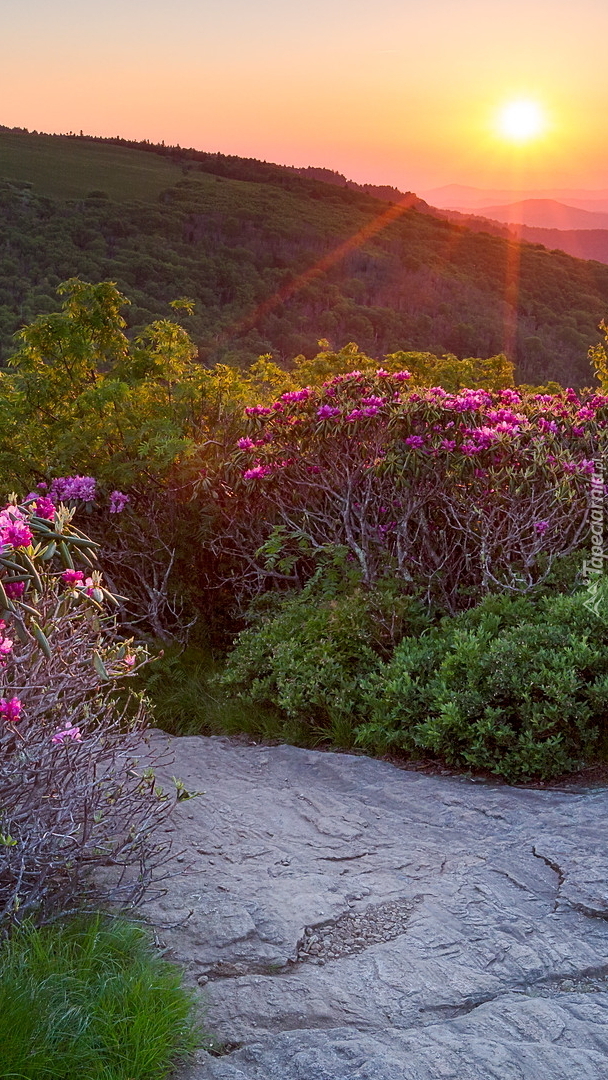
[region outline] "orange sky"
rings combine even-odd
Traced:
[[[299,165],[325,165],[360,181],[391,184],[417,192],[450,182],[487,187],[608,187],[608,87],[605,52],[608,29],[608,0],[439,0],[172,0],[105,0],[104,4],[72,0],[0,0],[3,45],[0,72],[0,123],[52,132],[71,130],[173,143]],[[497,137],[495,117],[506,101],[524,97],[540,102],[550,122],[544,136],[521,148]]]

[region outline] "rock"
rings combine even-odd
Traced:
[[[209,979],[200,994],[207,1004],[205,1024],[230,1051],[219,1057],[203,1054],[175,1080],[547,1080],[604,1080],[608,1073],[608,875],[604,836],[608,799],[607,790],[526,790],[450,776],[427,776],[372,759],[293,748],[242,746],[221,738],[171,738],[155,736],[170,743],[174,759],[161,783],[176,775],[201,796],[175,806],[175,850],[184,853],[187,870],[167,878],[165,895],[143,905],[166,954],[183,965],[192,984]]]

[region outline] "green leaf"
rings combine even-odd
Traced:
[[[33,620],[31,622],[31,627],[33,635],[45,656],[50,659],[52,655],[52,650],[48,639],[38,624],[38,623]]]
[[[101,655],[96,651],[93,652],[93,665],[97,673],[102,681],[110,681],[110,677],[104,664]]]

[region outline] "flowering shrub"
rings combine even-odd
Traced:
[[[142,701],[117,689],[145,660],[145,654],[129,641],[119,641],[109,609],[112,599],[95,564],[95,545],[72,525],[72,512],[60,503],[52,519],[38,515],[49,507],[37,497],[19,505],[14,499],[0,513],[0,866],[0,920],[20,920],[26,914],[42,922],[58,910],[80,905],[92,887],[90,873],[93,867],[111,865],[115,868],[111,895],[133,901],[141,895],[161,853],[151,834],[166,812],[166,802],[159,799],[152,774],[138,769],[137,760],[145,725]],[[84,561],[85,570],[74,569],[74,559]]]
[[[273,579],[303,580],[311,573],[305,550],[344,545],[358,565],[368,586],[387,573],[427,593],[450,611],[467,604],[466,597],[503,588],[522,593],[536,586],[550,570],[554,559],[580,546],[586,534],[594,460],[604,452],[608,422],[608,395],[590,394],[583,398],[571,390],[551,395],[519,392],[515,389],[446,391],[440,387],[409,390],[409,371],[351,371],[328,380],[320,387],[283,394],[272,406],[246,409],[249,432],[239,440],[229,461],[199,482],[200,491],[213,496],[222,518],[214,550],[229,553],[240,563],[242,587],[254,593]],[[269,558],[267,553],[278,535],[282,541]]]

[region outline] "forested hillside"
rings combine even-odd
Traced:
[[[411,196],[404,206],[381,201],[368,194],[262,162],[164,147],[130,146],[94,140],[0,131],[0,294],[0,356],[4,361],[16,349],[11,335],[38,313],[56,308],[55,287],[74,274],[93,282],[112,279],[131,296],[128,323],[133,330],[168,312],[169,300],[186,295],[197,302],[187,325],[204,362],[226,361],[244,364],[269,351],[282,363],[301,353],[314,355],[319,337],[339,348],[350,339],[375,356],[400,349],[487,357],[505,350],[516,363],[518,381],[539,384],[551,379],[580,386],[589,382],[587,350],[597,339],[597,323],[608,314],[608,267],[468,229],[433,216]]]

